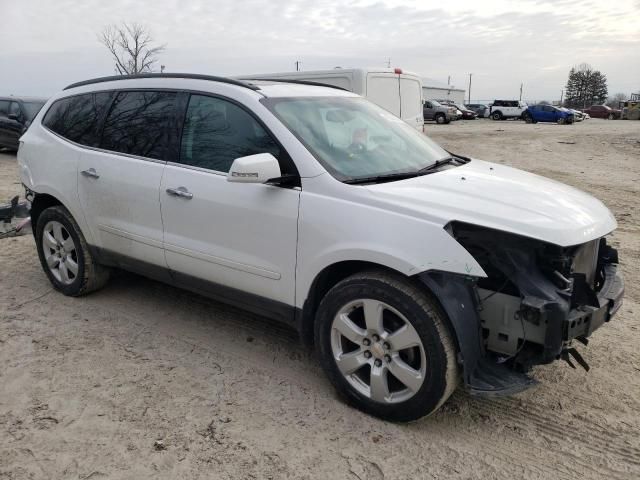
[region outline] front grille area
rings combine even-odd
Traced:
[[[572,273],[585,275],[586,282],[590,287],[595,289],[596,272],[597,268],[600,239],[597,239],[586,243],[578,247],[574,255],[572,265]]]

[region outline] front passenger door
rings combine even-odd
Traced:
[[[227,173],[236,158],[259,153],[271,153],[279,159],[283,173],[295,173],[295,167],[289,163],[286,153],[253,115],[233,101],[215,96],[191,94],[188,99],[179,156],[166,164],[160,192],[166,261],[176,282],[185,287],[269,316],[292,319],[295,293],[295,275],[299,189],[257,184],[227,182]]]

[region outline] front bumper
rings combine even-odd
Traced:
[[[580,358],[579,364],[587,366],[573,345],[574,339],[586,345],[588,336],[613,317],[620,308],[624,293],[624,282],[619,268],[617,251],[606,244],[605,238],[586,243],[582,246],[565,248],[540,246],[536,241],[460,224],[455,224],[454,237],[478,259],[488,275],[487,279],[479,279],[442,272],[424,272],[419,277],[438,298],[447,314],[456,337],[465,384],[474,394],[503,395],[524,389],[536,382],[525,374],[532,366],[549,363],[559,359]]]
[[[604,284],[597,295],[599,307],[589,306],[581,306],[570,311],[564,322],[564,326],[563,330],[565,343],[577,338],[587,338],[597,329],[612,318],[619,309],[622,304],[625,289],[623,277],[618,270],[618,266],[614,264],[604,266],[605,276]]]

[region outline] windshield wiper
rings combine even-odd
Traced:
[[[419,175],[419,173],[415,171],[411,172],[400,172],[384,174],[375,176],[354,178],[345,180],[342,183],[351,184],[379,183],[380,183],[415,177]]]
[[[425,174],[442,166],[454,162],[459,162],[463,164],[468,163],[469,159],[463,157],[453,156],[454,155],[435,161],[434,163],[424,167],[418,170],[417,174],[420,175]]]
[[[399,172],[384,174],[373,176],[356,178],[344,180],[343,183],[350,184],[380,183],[416,177],[425,175],[438,168],[441,166],[454,162],[458,162],[462,164],[468,163],[471,159],[452,154],[451,156],[438,160],[431,164],[416,171],[404,172]]]

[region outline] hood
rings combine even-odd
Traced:
[[[584,243],[608,234],[618,226],[610,211],[596,198],[572,187],[537,175],[502,165],[474,159],[465,165],[406,180],[379,184],[366,187],[379,202],[394,204],[395,208],[443,225],[455,220],[521,235],[565,247]]]

